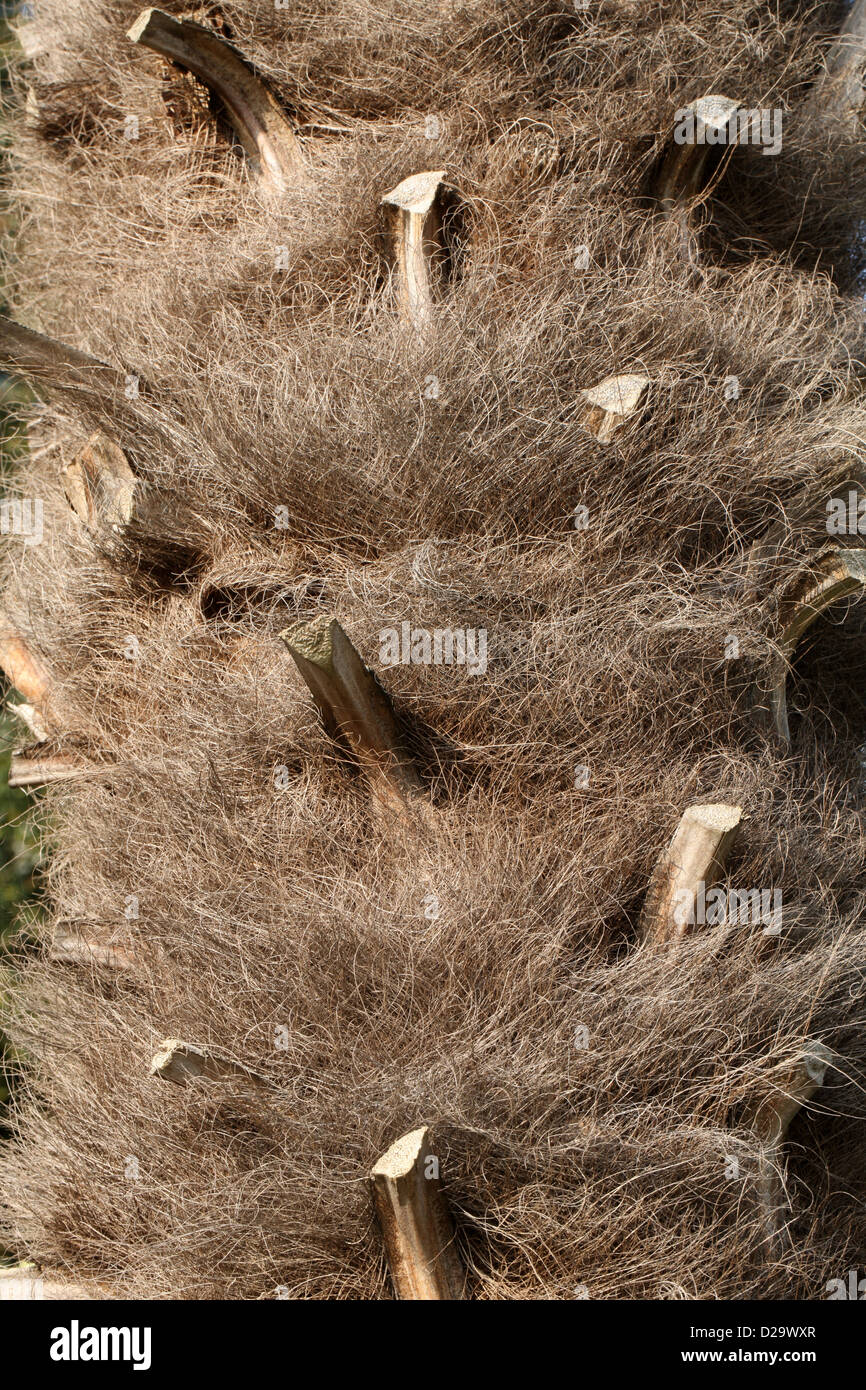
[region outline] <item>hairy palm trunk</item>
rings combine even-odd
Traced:
[[[21,1257],[100,1296],[164,1298],[814,1298],[856,1264],[866,1235],[862,721],[864,561],[859,484],[866,439],[857,227],[866,181],[860,107],[863,8],[829,4],[515,0],[434,4],[249,0],[141,13],[134,0],[39,0],[25,22],[11,137],[11,186],[19,229],[7,266],[13,322],[0,323],[0,361],[36,391],[18,520],[9,530],[0,658],[25,707],[13,780],[49,787],[53,848],[46,939],[22,941],[6,1027],[25,1060],[16,1094],[16,1135],[0,1161],[2,1240]]]

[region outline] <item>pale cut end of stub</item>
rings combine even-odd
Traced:
[[[26,703],[10,704],[9,708],[26,726],[36,743],[45,742],[49,736],[49,732],[40,710],[34,705]]]
[[[446,170],[420,172],[405,179],[381,199],[381,204],[390,206],[415,215],[424,215],[429,212],[434,202],[440,185]]]
[[[734,829],[740,822],[742,815],[742,808],[738,806],[715,804],[698,804],[690,807],[687,814],[690,820],[696,822],[709,829],[722,833],[726,833]]]
[[[583,423],[600,442],[608,442],[617,428],[641,409],[652,379],[639,374],[625,374],[608,377],[595,387],[582,390],[581,395],[588,405]]]
[[[183,1069],[183,1063],[187,1058],[192,1059],[191,1072],[196,1073],[196,1059],[204,1063],[205,1057],[204,1052],[185,1043],[180,1039],[166,1039],[152,1058],[150,1069],[151,1074],[166,1077],[176,1066],[179,1072]]]
[[[324,618],[306,623],[301,623],[291,626],[280,633],[281,638],[292,653],[296,653],[306,660],[321,666],[329,664],[332,656],[332,644],[333,630],[337,622],[335,618]]]
[[[142,36],[147,30],[150,24],[153,14],[159,12],[155,6],[142,11],[138,18],[133,24],[127,32],[128,38],[135,43],[139,42]]]
[[[371,1172],[371,1176],[376,1177],[400,1178],[407,1175],[419,1161],[425,1147],[429,1130],[424,1126],[397,1139],[378,1160]]]
[[[90,532],[121,531],[133,518],[136,480],[123,451],[108,435],[97,431],[77,452],[64,470],[64,487],[71,509]]]
[[[809,1083],[813,1084],[815,1089],[820,1088],[824,1083],[827,1071],[834,1061],[834,1055],[831,1049],[819,1041],[812,1042],[805,1052],[802,1061],[803,1069]]]
[[[694,112],[696,120],[707,128],[720,133],[727,129],[732,118],[741,108],[741,103],[719,94],[708,94],[691,104],[690,109]]]
[[[581,392],[589,403],[606,411],[611,411],[624,416],[631,414],[637,407],[650,383],[650,379],[636,374],[627,374],[607,378],[597,386]]]

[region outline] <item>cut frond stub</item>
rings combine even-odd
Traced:
[[[429,1147],[429,1130],[425,1127],[408,1133],[396,1141],[377,1162],[370,1175],[370,1185],[395,1292],[399,1300],[461,1300],[464,1295],[464,1276],[455,1247],[453,1222],[441,1189],[438,1160]]]
[[[774,1079],[772,1089],[744,1119],[744,1123],[753,1130],[764,1147],[759,1162],[757,1177],[758,1199],[763,1210],[767,1233],[766,1245],[771,1257],[779,1254],[786,1240],[786,1222],[789,1208],[785,1188],[785,1159],[782,1151],[791,1124],[801,1110],[824,1084],[827,1071],[836,1059],[831,1050],[819,1040],[808,1040],[799,1055]]]
[[[101,1285],[74,1283],[61,1276],[47,1275],[30,1262],[0,1269],[0,1301],[93,1301],[111,1298]]]
[[[0,666],[13,687],[25,697],[25,702],[11,707],[29,730],[37,743],[45,741],[57,724],[50,700],[51,684],[49,674],[43,663],[32,651],[5,613],[0,609]]]
[[[179,1039],[166,1039],[152,1058],[150,1070],[153,1075],[180,1085],[199,1079],[219,1083],[241,1083],[257,1090],[270,1090],[270,1083],[266,1078],[239,1064],[215,1055],[208,1051]]]
[[[866,590],[866,549],[844,549],[833,552],[798,586],[783,608],[783,630],[779,640],[780,656],[774,666],[769,698],[769,709],[775,731],[786,744],[790,742],[786,689],[789,664],[804,634],[819,616],[834,603],[853,594]]]
[[[180,21],[160,9],[145,9],[127,34],[130,39],[151,49],[167,60],[190,72],[208,87],[221,101],[244,149],[257,171],[262,189],[278,194],[308,177],[297,137],[277,100],[234,47],[208,29],[190,21]]]
[[[796,1059],[774,1080],[771,1094],[759,1103],[747,1122],[765,1145],[781,1144],[785,1141],[789,1127],[800,1110],[807,1104],[818,1089],[824,1085],[827,1071],[834,1061],[834,1054],[823,1042],[809,1039]]]
[[[8,783],[10,787],[30,788],[71,780],[81,776],[89,770],[86,764],[62,755],[39,757],[30,756],[28,749],[11,755]]]
[[[126,392],[131,378],[91,356],[18,323],[6,315],[0,314],[0,368],[19,376],[36,385],[42,381],[59,388],[85,389],[101,395],[107,393]]]
[[[97,432],[77,452],[64,470],[64,487],[70,506],[84,526],[95,535],[121,531],[133,517],[136,479],[121,448],[107,435]]]
[[[855,0],[835,41],[827,53],[825,68],[814,87],[810,99],[810,105],[822,115],[839,118],[855,118],[862,110],[864,103],[864,74],[866,70],[866,0]]]
[[[35,656],[24,639],[19,634],[6,614],[0,609],[0,665],[15,688],[24,696],[30,705],[41,711],[48,701],[50,683],[48,673],[40,659]]]
[[[60,963],[96,966],[119,972],[132,969],[134,960],[130,953],[108,943],[100,942],[74,932],[56,932],[48,952],[50,959]]]
[[[582,423],[601,443],[608,443],[619,428],[643,409],[651,380],[643,375],[625,374],[606,378],[595,387],[581,391],[581,395],[588,405]]]
[[[46,742],[49,736],[49,730],[41,712],[36,706],[27,703],[9,704],[10,711],[24,723],[36,743]]]
[[[659,859],[653,874],[641,918],[641,933],[646,940],[659,944],[680,940],[688,934],[695,923],[698,895],[718,882],[738,835],[742,818],[742,807],[725,804],[697,804],[688,808],[683,814],[668,848]]]
[[[389,236],[396,275],[401,316],[422,336],[430,326],[433,312],[432,286],[435,262],[442,253],[442,220],[439,196],[444,170],[420,172],[404,180],[380,200],[387,211]]]
[[[336,619],[325,619],[290,627],[280,634],[314,699],[328,734],[348,746],[369,779],[374,796],[385,804],[404,808],[407,802],[423,793],[423,784],[403,744],[391,702],[372,671],[367,667]]]
[[[735,120],[741,108],[739,102],[718,94],[709,94],[677,112],[671,139],[653,184],[652,192],[666,215],[670,215],[702,193],[711,163],[710,156],[717,147],[737,143],[738,137]]]

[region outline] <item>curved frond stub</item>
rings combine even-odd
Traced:
[[[158,9],[146,9],[127,33],[130,39],[151,49],[167,60],[191,72],[221,100],[244,149],[258,171],[261,185],[268,192],[280,193],[306,179],[307,175],[300,144],[284,112],[274,96],[255,74],[234,47],[208,29],[190,21],[180,21]]]
[[[375,797],[387,805],[405,808],[406,803],[423,792],[422,782],[404,747],[390,700],[373,673],[365,664],[336,619],[325,619],[290,627],[280,634],[313,697],[329,735],[347,745],[368,777]]]
[[[832,552],[797,588],[782,610],[783,629],[779,642],[781,656],[775,668],[769,695],[769,705],[775,731],[787,743],[791,741],[787,712],[786,687],[788,667],[800,641],[813,622],[832,604],[855,593],[866,591],[866,549],[845,549]]]
[[[759,1163],[757,1178],[758,1199],[764,1212],[767,1232],[767,1246],[771,1254],[777,1254],[781,1247],[788,1207],[784,1178],[785,1170],[782,1150],[790,1126],[799,1112],[824,1084],[827,1071],[836,1059],[833,1052],[819,1040],[807,1040],[800,1054],[773,1081],[772,1089],[744,1119],[744,1124],[753,1130],[764,1147]]]
[[[852,467],[850,460],[845,460],[827,474],[819,491],[810,485],[785,503],[783,513],[754,541],[749,549],[744,579],[747,592],[756,601],[760,600],[777,579],[777,567],[781,564],[786,546],[794,543],[819,555],[840,548],[828,536],[850,533],[852,525],[856,528],[862,509],[866,503],[866,480],[859,467]]]
[[[434,261],[442,252],[442,221],[439,203],[439,192],[445,170],[420,172],[404,180],[380,200],[387,210],[392,254],[397,276],[401,315],[420,335],[429,327],[433,313],[432,270]]]
[[[382,1156],[371,1171],[369,1180],[375,1209],[382,1233],[394,1290],[399,1300],[463,1300],[464,1276],[454,1244],[454,1228],[441,1188],[438,1160],[430,1149],[428,1128],[424,1127],[402,1136]]]
[[[739,102],[718,94],[708,94],[678,112],[671,140],[654,181],[652,191],[665,213],[669,215],[682,205],[697,197],[703,190],[712,152],[716,147],[736,143],[739,135],[733,127],[741,106]]]
[[[693,805],[684,812],[668,847],[658,861],[651,880],[640,922],[641,933],[646,940],[659,944],[680,940],[689,933],[696,920],[696,908],[699,892],[708,890],[720,879],[739,833],[742,817],[742,807],[720,803]]]
[[[761,1102],[746,1121],[766,1146],[784,1143],[790,1125],[798,1113],[824,1083],[827,1071],[834,1061],[834,1054],[823,1042],[809,1039],[800,1054],[774,1081],[771,1093]]]
[[[652,380],[642,375],[634,374],[625,374],[607,378],[593,388],[582,390],[580,394],[588,404],[583,420],[584,426],[602,443],[609,443],[616,430],[644,408],[647,392]]]
[[[866,94],[864,87],[864,74],[866,70],[866,0],[855,0],[834,43],[828,52],[825,67],[812,92],[810,104],[824,115],[838,117],[853,117],[862,111]]]

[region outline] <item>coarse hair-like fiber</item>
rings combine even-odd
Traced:
[[[15,71],[8,115],[10,233],[4,275],[12,317],[141,379],[128,400],[40,382],[16,493],[45,503],[42,544],[7,543],[3,607],[51,674],[53,700],[88,771],[46,789],[47,921],[20,934],[0,1018],[20,1057],[10,1140],[0,1156],[0,1238],[17,1256],[125,1298],[392,1298],[393,1292],[366,1175],[404,1132],[430,1125],[469,1299],[823,1298],[826,1282],[862,1264],[866,1226],[864,826],[863,608],[849,602],[816,621],[787,681],[792,741],[785,747],[754,717],[748,685],[772,669],[780,595],[826,538],[821,509],[833,479],[861,466],[866,439],[856,210],[866,195],[863,130],[816,119],[807,101],[845,6],[789,0],[464,0],[426,6],[405,0],[245,0],[165,9],[227,37],[271,89],[296,130],[311,177],[266,197],[226,118],[199,83],[128,38],[140,0],[35,0],[36,53]],[[279,633],[292,624],[335,616],[388,693],[432,809],[424,823],[380,813],[357,766],[331,738]],[[675,946],[643,939],[638,924],[650,877],[685,808],[698,801],[741,805],[744,825],[726,870],[728,883],[781,892],[782,931],[737,922],[698,926]],[[782,151],[738,148],[691,216],[699,257],[646,196],[680,107],[715,91],[785,115]],[[433,330],[412,338],[397,310],[380,199],[405,177],[443,169],[448,257],[436,293]],[[135,519],[108,545],[82,527],[65,500],[61,470],[95,430],[116,440],[142,483]],[[833,1053],[824,1083],[792,1123],[780,1164],[784,1231],[768,1239],[760,1138],[748,1121],[810,1039]],[[209,1049],[268,1078],[267,1101],[203,1081],[171,1086],[148,1071],[166,1036]],[[381,663],[380,632],[412,628],[486,631],[487,667]],[[649,406],[604,443],[588,429],[582,391],[619,372],[650,378]],[[100,938],[135,961],[127,971],[55,957],[50,941],[65,930]],[[776,527],[772,583],[747,583],[749,548]]]

